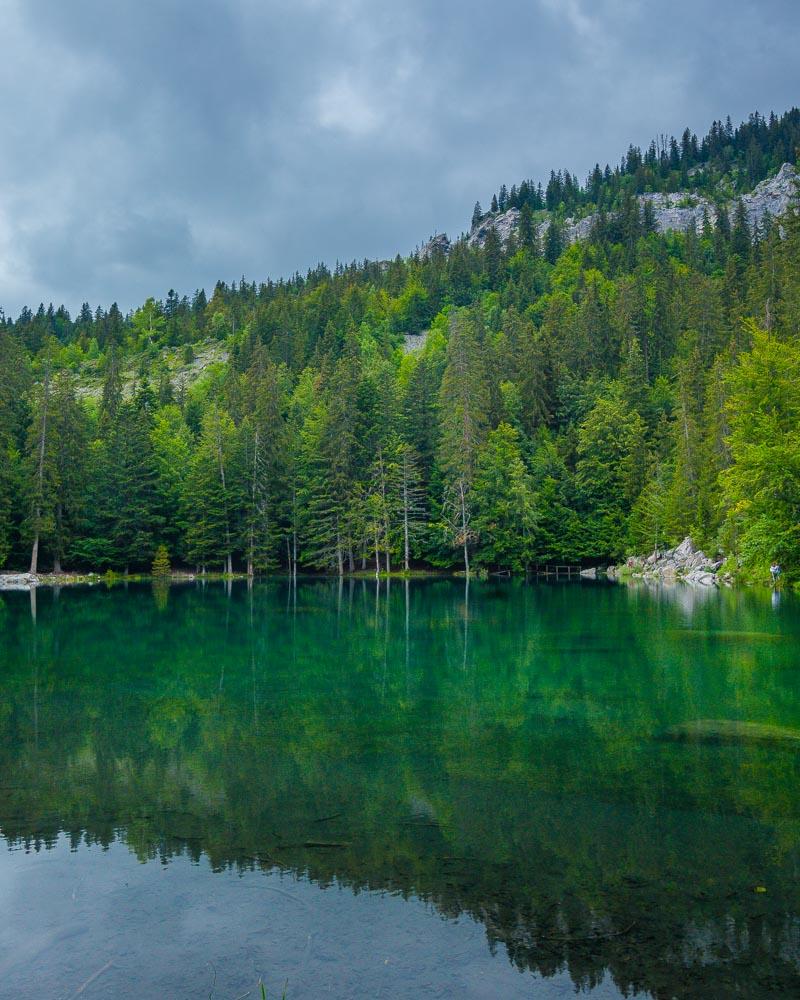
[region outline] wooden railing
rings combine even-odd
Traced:
[[[580,577],[582,567],[579,565],[551,565],[549,564],[541,565],[536,564],[531,570],[531,575],[542,577],[563,577],[567,578],[576,577]]]

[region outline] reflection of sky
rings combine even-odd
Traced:
[[[113,843],[108,850],[83,847],[73,854],[63,836],[54,850],[36,854],[2,848],[0,864],[0,993],[22,1000],[73,996],[88,982],[80,997],[212,997],[227,1000],[255,990],[261,976],[271,997],[279,996],[288,980],[287,1000],[303,997],[365,997],[552,998],[574,996],[574,985],[564,972],[548,980],[513,969],[501,948],[492,957],[481,925],[466,917],[449,922],[419,900],[333,887],[326,890],[290,876],[257,872],[212,872],[207,864],[176,858],[165,867],[156,862],[140,865],[123,844]],[[621,997],[609,979],[590,994],[600,999]]]

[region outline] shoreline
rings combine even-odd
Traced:
[[[249,577],[246,572],[224,573],[194,573],[187,571],[177,571],[159,577],[150,573],[136,573],[124,574],[111,571],[103,573],[94,572],[82,573],[63,572],[59,574],[51,573],[9,572],[0,574],[0,592],[28,591],[44,587],[87,586],[101,585],[112,586],[129,583],[174,584],[196,582],[210,582],[293,579],[290,573],[274,574],[257,574]],[[378,578],[382,580],[396,580],[458,577],[458,572],[427,570],[413,570],[408,572],[403,571],[381,572]],[[359,571],[343,574],[343,579],[377,579],[374,571]],[[335,574],[304,573],[296,575],[295,579],[337,579]]]

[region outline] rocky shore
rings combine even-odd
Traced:
[[[22,572],[24,573],[8,573],[0,574],[0,591],[29,591],[40,586],[60,586],[78,584],[88,584],[101,582],[104,578],[96,573],[83,574],[69,573],[51,574]]]
[[[723,562],[722,558],[711,558],[695,547],[688,536],[675,548],[663,551],[659,550],[646,557],[642,556],[631,557],[621,566],[609,567],[608,576],[617,579],[627,576],[653,582],[675,583],[679,581],[698,586],[709,586],[732,585],[733,579],[730,573],[722,572]]]
[[[29,591],[41,586],[53,586],[88,585],[104,583],[140,582],[163,578],[154,578],[149,574],[139,574],[124,576],[119,574],[79,573],[44,574],[20,573],[0,573],[0,591]],[[173,572],[162,580],[171,583],[190,582],[196,579],[195,573]],[[207,578],[217,578],[212,573]]]
[[[36,574],[26,573],[18,573],[14,574],[0,574],[0,591],[27,591],[38,586],[40,581]]]

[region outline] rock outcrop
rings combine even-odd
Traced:
[[[647,193],[637,196],[640,206],[651,203],[657,232],[700,230],[706,217],[712,226],[716,224],[717,213],[714,205],[708,198],[689,192]],[[763,180],[749,193],[740,197],[752,231],[756,226],[762,227],[767,216],[774,218],[785,213],[795,193],[799,174],[793,165],[785,162],[774,177]],[[520,213],[515,207],[504,212],[486,216],[470,231],[467,240],[470,246],[483,247],[489,232],[494,229],[503,244],[518,229]],[[593,214],[580,219],[568,218],[564,224],[564,235],[568,244],[588,237],[597,216]],[[443,234],[430,240],[422,249],[421,254],[430,253],[434,246],[446,254],[450,248],[449,240]],[[549,224],[548,220],[539,223],[537,230],[539,238],[543,238]],[[728,212],[732,215],[738,198],[728,202]]]
[[[28,591],[38,586],[39,582],[38,576],[30,573],[20,573],[16,574],[0,574],[0,591]]]
[[[800,178],[800,174],[794,166],[785,162],[776,175],[759,183],[751,193],[743,196],[742,201],[751,227],[757,225],[761,226],[767,214],[774,218],[785,213],[797,191],[797,183]]]
[[[402,349],[404,354],[409,354],[421,350],[425,345],[429,331],[426,330],[419,333],[408,333],[404,335]]]
[[[616,567],[610,575],[618,577],[625,571],[635,578],[670,583],[680,581],[699,586],[716,586],[732,583],[730,576],[720,572],[724,561],[718,558],[712,559],[700,550],[696,549],[688,536],[677,547],[664,551],[657,551],[646,557],[630,557],[623,567]]]
[[[436,253],[445,254],[449,253],[451,246],[450,241],[445,233],[433,235],[418,251],[420,259],[425,259],[435,255]]]
[[[471,231],[468,238],[469,246],[482,248],[490,231],[494,230],[503,244],[507,242],[511,234],[517,230],[519,223],[520,213],[518,209],[512,208],[505,212],[488,216],[481,220]]]

